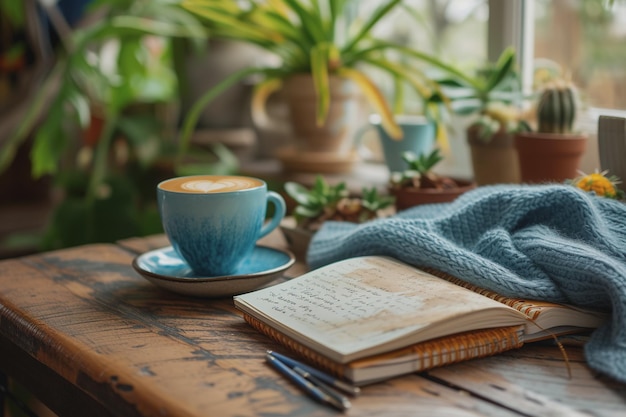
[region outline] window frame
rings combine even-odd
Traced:
[[[509,46],[513,46],[517,52],[519,67],[523,93],[528,93],[532,92],[534,51],[534,18],[535,4],[534,0],[488,0],[489,12],[487,42],[487,55],[490,62],[495,62],[503,50]]]

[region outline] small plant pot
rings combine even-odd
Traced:
[[[314,234],[315,233],[297,226],[288,218],[280,224],[280,229],[284,236],[290,250],[296,257],[299,261],[305,261],[309,244]]]
[[[478,185],[484,185],[504,183],[520,183],[520,172],[517,151],[514,145],[514,138],[512,134],[499,132],[495,134],[487,141],[482,141],[478,136],[476,129],[469,128],[467,132],[468,143],[470,147],[472,167],[475,181]]]
[[[515,135],[515,144],[519,159],[522,182],[527,183],[562,182],[577,177],[581,159],[586,147],[587,136],[571,134],[566,135],[531,132],[526,132]]]
[[[427,189],[405,188],[390,188],[389,191],[396,199],[395,204],[397,211],[401,211],[417,205],[440,203],[444,203],[454,201],[457,197],[466,192],[476,188],[475,182],[458,179],[452,179],[459,187],[447,189]]]

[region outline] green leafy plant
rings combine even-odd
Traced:
[[[174,60],[174,50],[179,42],[190,42],[198,48],[203,46],[207,38],[206,30],[194,15],[181,8],[178,0],[154,0],[150,1],[118,0],[114,1],[96,0],[91,3],[87,23],[71,31],[59,31],[61,39],[54,66],[14,132],[0,144],[0,172],[10,164],[20,146],[29,138],[33,138],[31,156],[33,177],[52,176],[56,187],[62,191],[62,201],[56,208],[44,240],[44,249],[73,245],[95,241],[111,241],[125,236],[155,233],[161,229],[154,201],[154,181],[163,175],[190,173],[202,166],[202,173],[233,169],[233,159],[222,149],[217,149],[222,159],[211,151],[194,149],[190,162],[177,144],[175,120],[167,127],[162,120],[178,118],[167,113],[169,104],[179,100],[178,75]]]
[[[402,158],[407,164],[407,169],[401,172],[393,172],[390,179],[390,185],[392,189],[406,188],[425,189],[445,189],[458,187],[456,182],[450,178],[438,175],[431,170],[443,159],[439,149],[434,149],[431,153],[418,155],[413,152],[409,151],[403,153]]]
[[[190,112],[185,122],[183,139],[189,137],[203,108],[220,93],[244,78],[254,74],[260,75],[262,80],[256,85],[252,106],[253,111],[260,112],[270,94],[279,89],[286,78],[296,73],[309,73],[313,76],[317,99],[316,120],[321,126],[326,119],[330,104],[329,77],[335,75],[353,80],[360,88],[373,107],[381,116],[384,128],[396,139],[402,136],[401,130],[394,120],[392,110],[380,89],[359,67],[368,66],[375,68],[392,77],[396,86],[410,85],[424,100],[435,118],[445,98],[438,84],[413,63],[418,62],[426,63],[446,71],[454,69],[430,55],[408,47],[373,38],[371,34],[372,29],[392,11],[401,5],[401,0],[385,0],[367,19],[357,22],[346,30],[340,30],[348,18],[347,8],[354,2],[347,0],[310,1],[296,0],[279,0],[269,1],[183,0],[183,6],[204,19],[212,36],[233,39],[254,44],[277,56],[280,62],[274,66],[247,68],[231,75],[200,98]],[[386,56],[389,51],[406,58],[406,62],[393,60]],[[397,91],[397,98],[402,95]]]
[[[375,218],[381,209],[383,210],[389,207],[393,204],[394,200],[393,196],[381,195],[376,187],[369,187],[371,188],[363,187],[361,193],[361,204],[365,210],[366,216],[365,218],[361,217],[358,222],[361,222]]]
[[[516,66],[516,54],[514,49],[510,47],[503,51],[495,64],[488,64],[485,68],[481,68],[473,75],[458,69],[449,70],[439,82],[444,86],[444,90],[451,101],[451,107],[454,112],[461,115],[476,115],[476,118],[468,128],[476,130],[480,139],[485,142],[489,141],[496,132],[514,132],[518,127],[518,123],[521,116],[521,103],[523,96]]]
[[[162,0],[154,2],[122,0],[111,3],[98,0],[91,4],[93,13],[105,6],[107,11],[90,25],[64,34],[57,61],[15,133],[4,143],[0,157],[0,168],[6,167],[18,147],[32,131],[36,132],[32,155],[34,176],[56,173],[61,167],[65,155],[75,149],[76,143],[70,138],[79,136],[71,128],[86,130],[99,122],[102,128],[98,129],[97,148],[92,175],[94,186],[102,178],[107,156],[103,150],[110,149],[115,130],[121,129],[134,147],[139,150],[135,155],[145,163],[150,163],[156,156],[154,144],[146,143],[154,139],[154,128],[158,123],[147,123],[135,114],[128,115],[129,108],[139,103],[163,103],[177,98],[177,76],[173,68],[172,43],[174,38],[185,38],[202,42],[207,38],[204,29],[191,14],[182,11],[172,1]]]
[[[380,211],[392,205],[394,201],[393,197],[381,195],[375,187],[364,187],[360,197],[350,197],[345,182],[340,182],[335,185],[330,185],[323,177],[318,175],[313,185],[310,189],[296,182],[286,182],[285,187],[286,193],[298,203],[293,212],[297,225],[307,230],[316,231],[324,221],[330,220],[360,223],[379,217]]]

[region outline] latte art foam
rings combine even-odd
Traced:
[[[243,179],[233,179],[229,180],[216,181],[204,180],[196,180],[185,182],[180,187],[187,191],[196,192],[202,192],[206,193],[222,191],[244,189],[250,187],[251,182]]]
[[[194,176],[188,177],[175,178],[164,182],[159,185],[160,188],[170,191],[194,193],[212,193],[229,192],[256,188],[262,186],[263,182],[255,178],[238,176]]]

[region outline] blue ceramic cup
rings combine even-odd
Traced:
[[[268,190],[265,182],[256,178],[240,176],[199,175],[174,178],[159,183],[157,187],[158,205],[164,230],[177,254],[189,264],[196,274],[210,277],[236,274],[239,266],[252,252],[258,239],[266,235],[277,227],[285,215],[286,207],[283,198],[278,194]],[[274,212],[272,218],[265,224],[266,211],[268,203],[274,204]]]
[[[418,155],[430,153],[435,145],[435,128],[434,123],[419,115],[396,115],[396,121],[400,127],[403,133],[402,139],[398,140],[391,138],[383,128],[381,122],[381,117],[376,114],[369,116],[369,123],[376,128],[381,143],[385,161],[390,172],[404,171],[407,167],[406,163],[402,158],[402,154],[406,151],[411,151]]]

